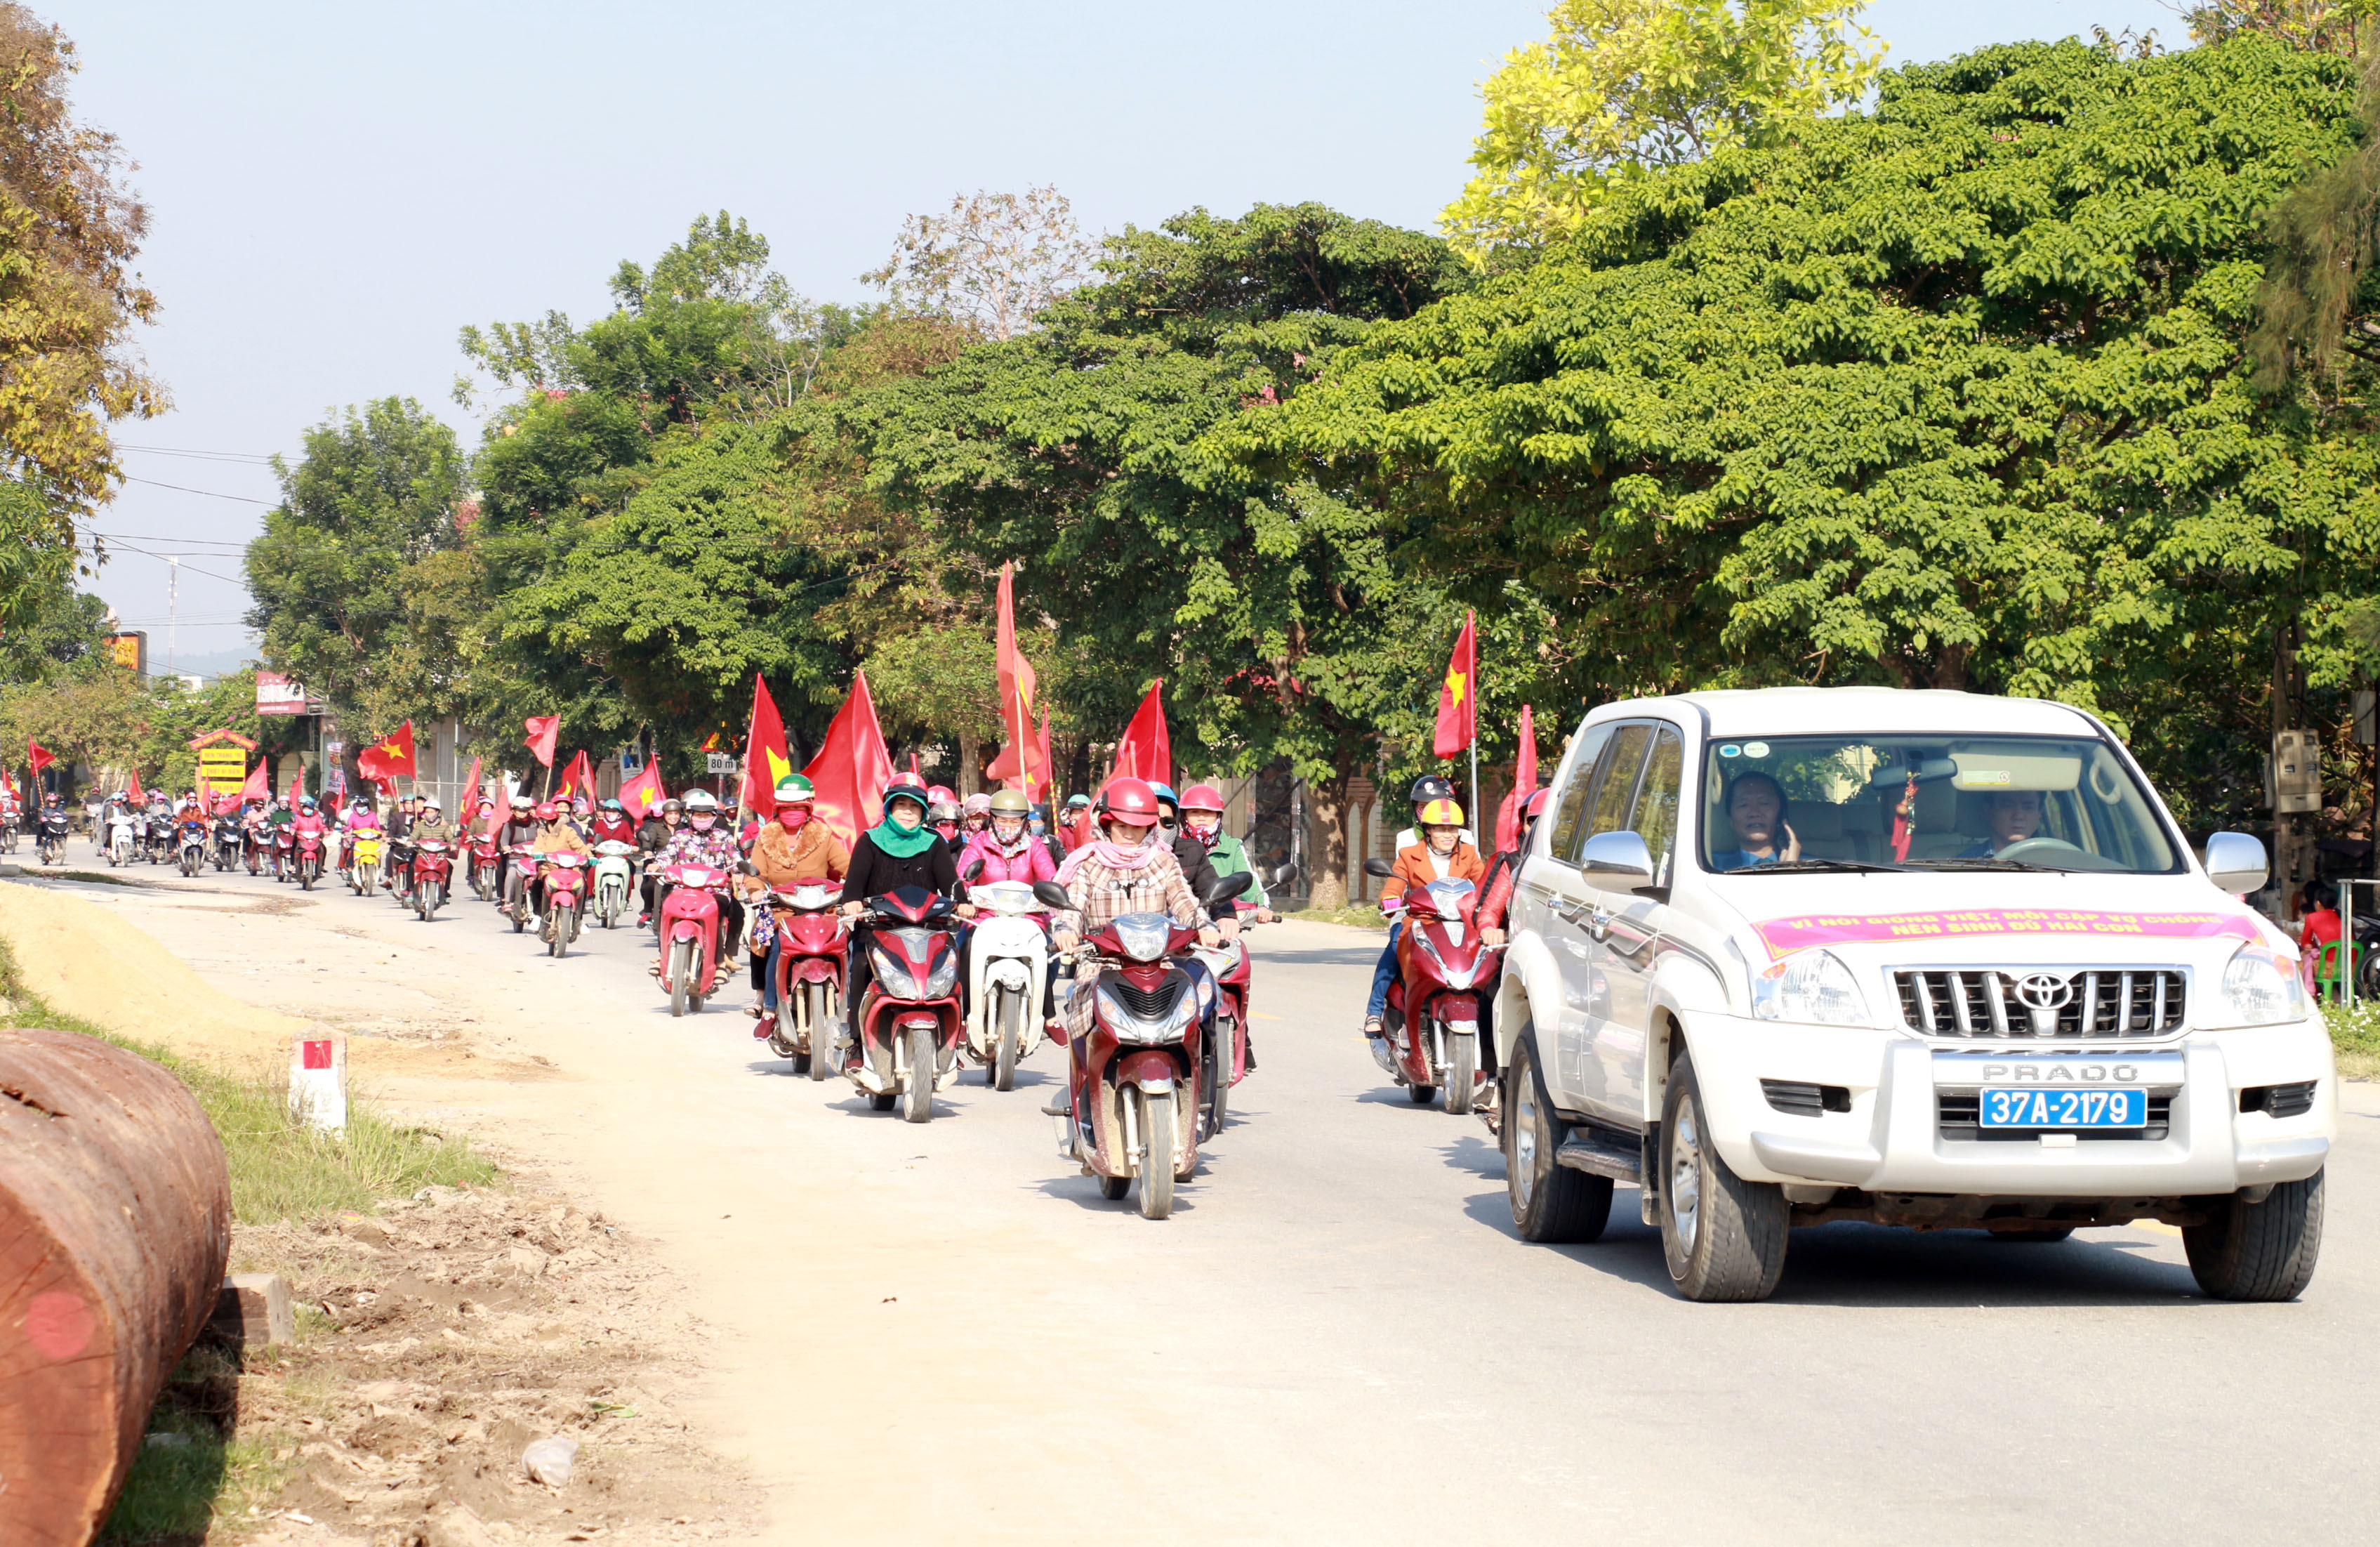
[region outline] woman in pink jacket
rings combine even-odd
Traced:
[[[1047,846],[1034,839],[1026,828],[1030,804],[1020,791],[1002,790],[990,797],[990,825],[972,838],[959,860],[959,870],[971,885],[1004,882],[1032,883],[1055,878],[1055,866]],[[967,876],[968,868],[980,859],[984,869],[978,876]]]

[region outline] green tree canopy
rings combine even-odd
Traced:
[[[2373,460],[2366,442],[2325,436],[2298,403],[2252,391],[2243,350],[2262,273],[2264,208],[2354,135],[2352,70],[2343,61],[2249,40],[2136,63],[2078,43],[2012,45],[1885,76],[1876,110],[1806,126],[1790,144],[1736,149],[1621,188],[1570,244],[1536,266],[1376,330],[1262,427],[1261,452],[1325,461],[1342,495],[1397,515],[1416,559],[1464,590],[1516,579],[1558,602],[1603,644],[1603,691],[1658,689],[1723,681],[1888,682],[2056,696],[2108,712],[2164,759],[2178,784],[2204,783],[2195,740],[2213,722],[2262,741],[2259,684],[2269,676],[2276,631],[2368,569],[2375,548]]]

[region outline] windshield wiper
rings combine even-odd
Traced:
[[[1795,860],[1747,866],[1725,873],[1732,874],[1816,870],[1852,872],[1904,872],[1909,867],[1896,863],[1814,857],[1806,857]]]
[[[1986,857],[1946,857],[1938,859],[1910,861],[1911,866],[1921,866],[1930,869],[1993,870],[2021,871],[2042,871],[2068,873],[2070,868]]]

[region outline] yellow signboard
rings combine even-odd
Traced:
[[[115,664],[136,673],[145,673],[145,633],[135,631],[108,636],[106,640],[111,659]]]
[[[247,780],[247,753],[237,747],[208,747],[198,752],[200,782],[204,788],[216,793],[237,794]]]

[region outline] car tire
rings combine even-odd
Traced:
[[[1681,1056],[1670,1069],[1659,1150],[1660,1227],[1665,1257],[1673,1284],[1686,1299],[1703,1302],[1742,1302],[1766,1299],[1780,1280],[1786,1251],[1790,1209],[1779,1185],[1743,1181],[1732,1172],[1708,1138],[1708,1126],[1690,1055]]]
[[[2312,1280],[2319,1252],[2325,1209],[2325,1175],[2319,1171],[2305,1180],[2275,1185],[2262,1202],[2250,1203],[2236,1194],[2214,1201],[2206,1224],[2183,1228],[2184,1249],[2192,1274],[2203,1290],[2213,1297],[2233,1301],[2275,1302],[2295,1299]]]
[[[1506,1107],[1503,1139],[1508,1184],[1508,1199],[1516,1230],[1524,1240],[1537,1244],[1576,1244],[1597,1240],[1608,1224],[1614,1186],[1610,1177],[1585,1173],[1556,1163],[1553,1155],[1567,1136],[1566,1127],[1555,1115],[1536,1065],[1535,1044],[1525,1026],[1515,1041],[1506,1076],[1512,1094]]]

